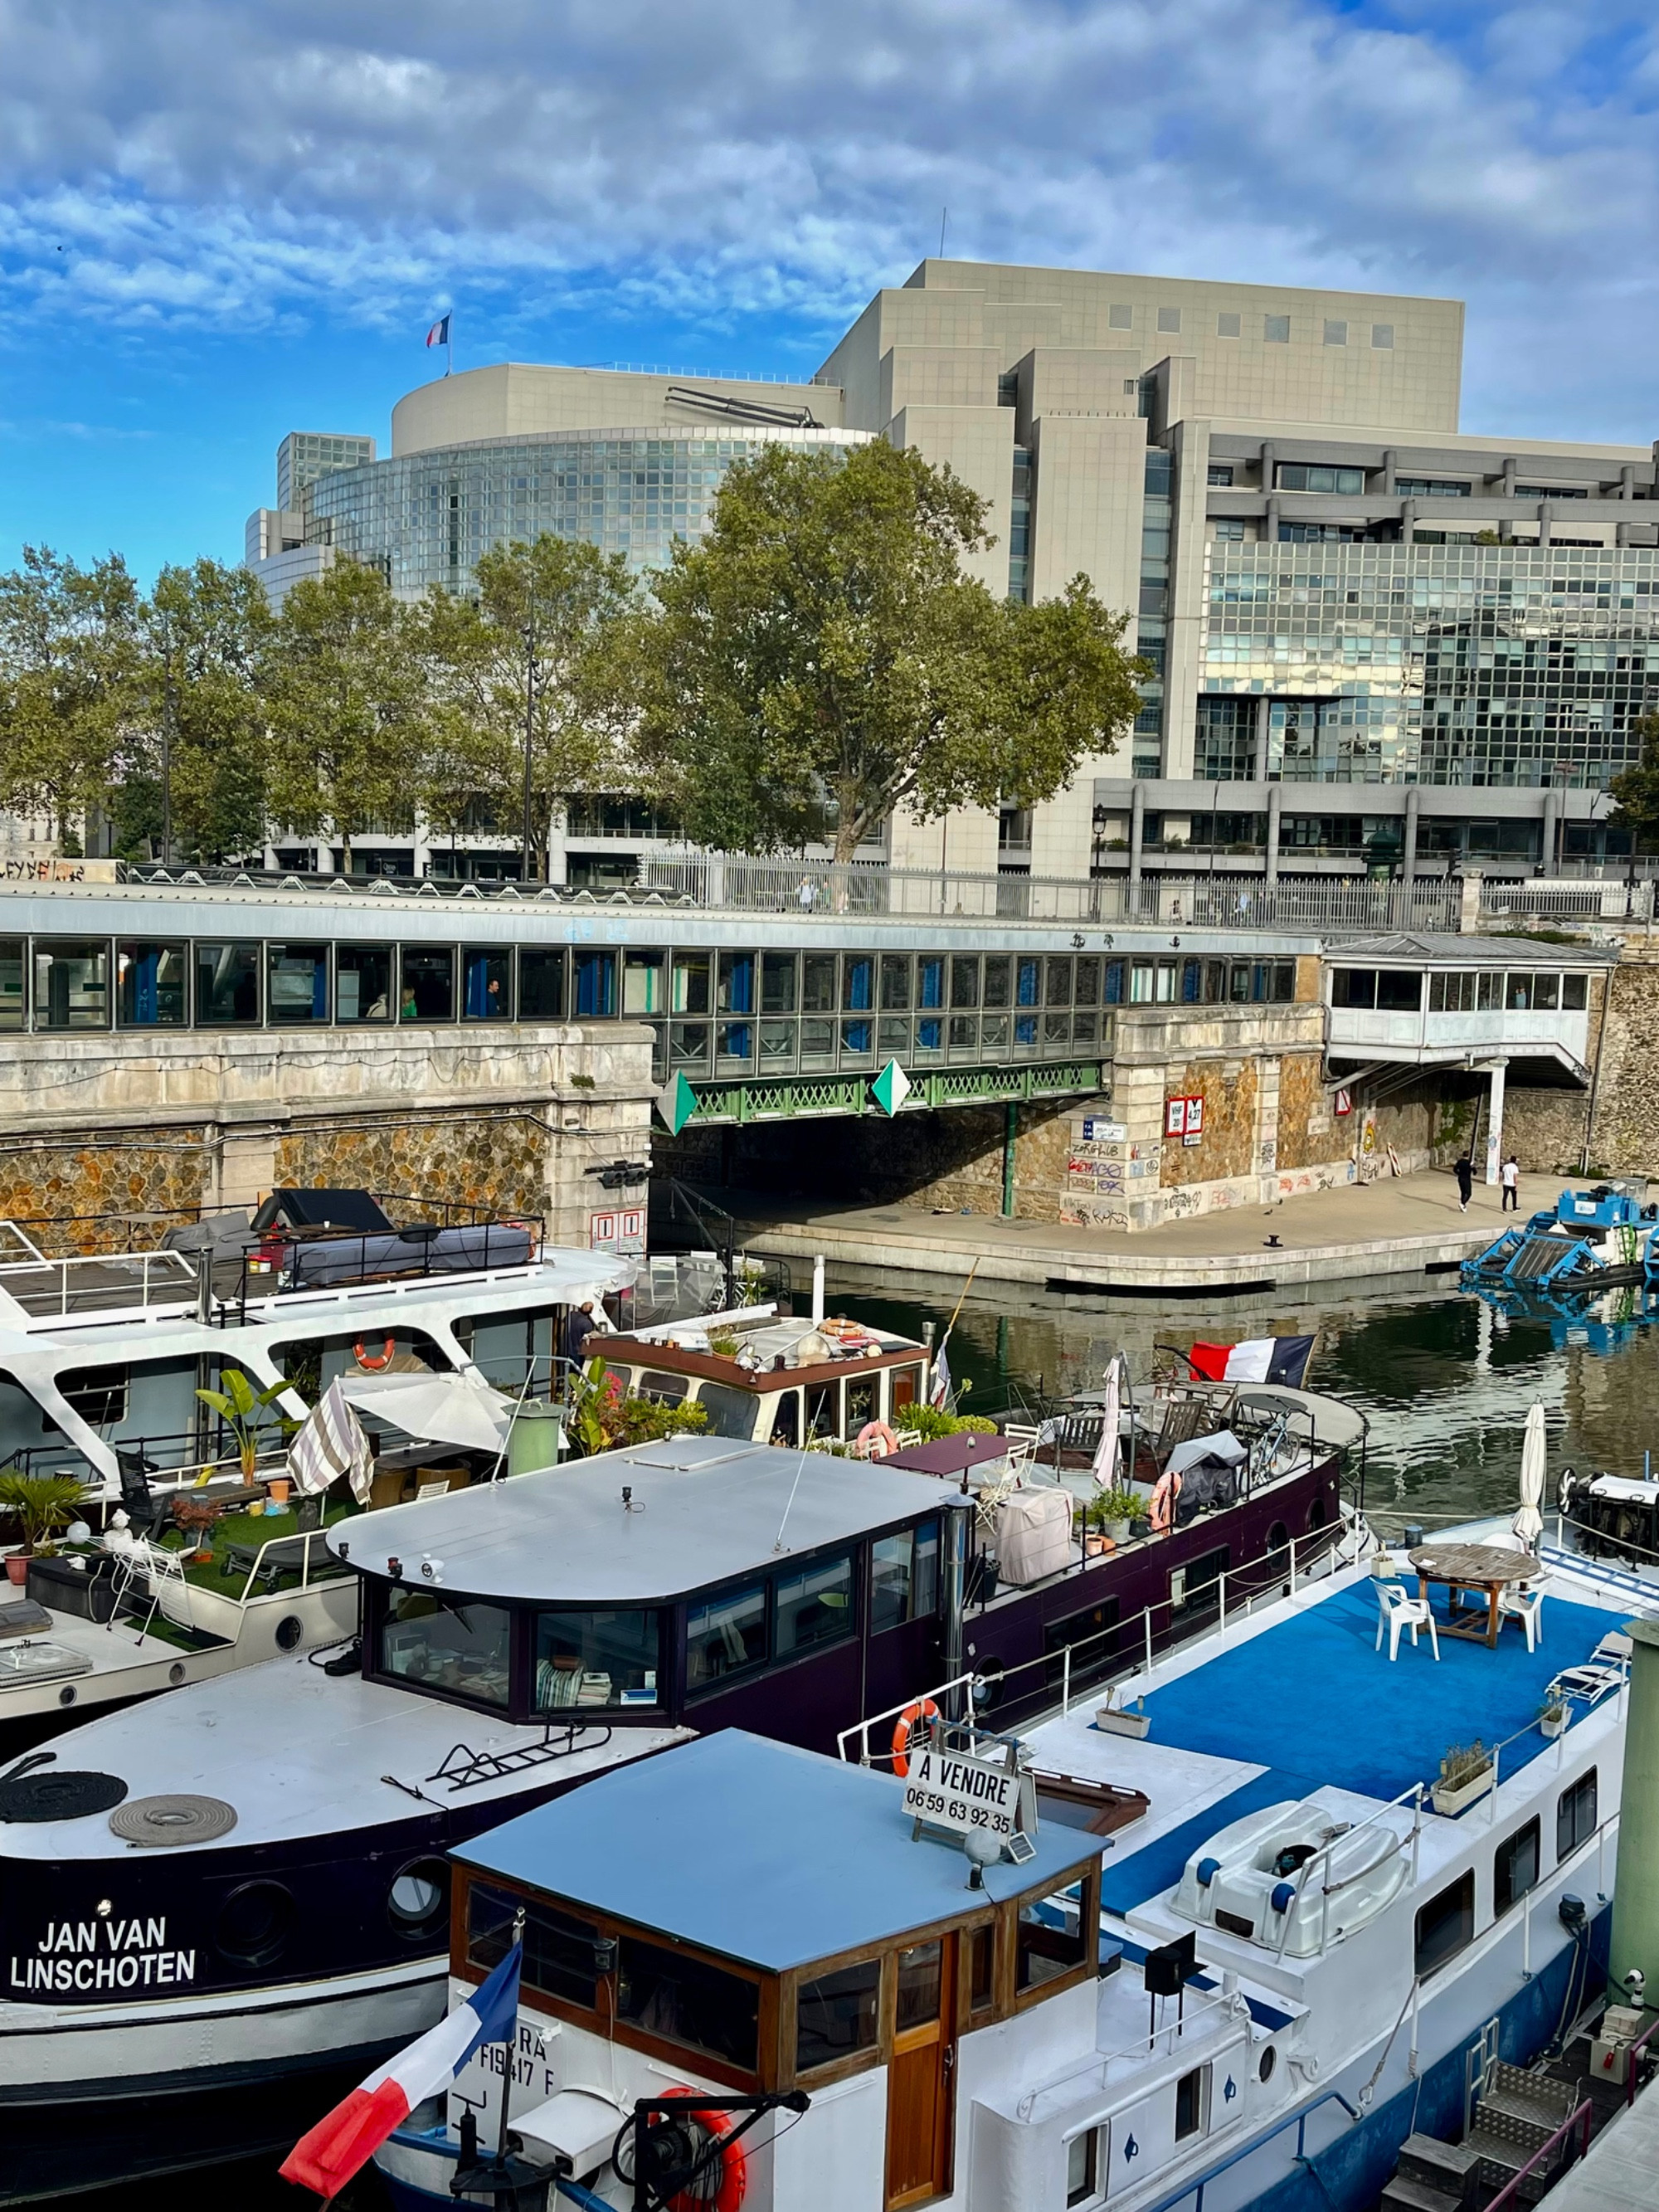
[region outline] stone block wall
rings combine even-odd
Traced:
[[[39,1249],[53,1257],[84,1251],[115,1251],[153,1246],[166,1226],[196,1215],[211,1181],[214,1158],[201,1130],[157,1130],[131,1141],[37,1139],[0,1149],[0,1218],[17,1223]]]

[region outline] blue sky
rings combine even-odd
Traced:
[[[420,340],[434,314],[455,307],[459,366],[511,357],[782,372],[811,370],[862,300],[937,247],[943,205],[951,255],[1453,295],[1469,301],[1463,427],[1498,434],[1643,441],[1659,431],[1655,246],[1659,0],[1640,6],[1219,0],[0,0],[0,567],[32,541],[86,558],[116,546],[147,579],[162,560],[239,556],[246,511],[274,498],[274,445],[288,428],[366,430],[384,441],[394,398],[434,370]]]

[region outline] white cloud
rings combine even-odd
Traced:
[[[710,330],[756,316],[829,335],[878,282],[896,280],[934,245],[946,203],[953,254],[1459,294],[1470,298],[1470,422],[1637,435],[1659,318],[1646,280],[1655,197],[1653,7],[1614,18],[1557,3],[1342,13],[1308,0],[776,0],[764,10],[725,0],[412,0],[394,10],[380,0],[165,0],[137,12],[103,0],[0,0],[0,285],[43,314],[117,324],[253,330],[319,313],[386,325],[462,292],[527,324],[592,291]]]

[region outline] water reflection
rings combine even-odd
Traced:
[[[1137,1380],[1149,1374],[1155,1346],[1319,1331],[1310,1385],[1350,1400],[1369,1418],[1367,1498],[1375,1506],[1405,1506],[1425,1518],[1503,1508],[1516,1499],[1522,1427],[1529,1405],[1541,1399],[1549,1418],[1551,1482],[1563,1464],[1640,1474],[1644,1449],[1658,1446],[1659,1309],[1628,1290],[1580,1304],[1509,1297],[1498,1305],[1439,1283],[1374,1294],[1363,1285],[1313,1286],[1304,1300],[1111,1301],[1069,1298],[1010,1285],[969,1291],[950,1341],[952,1374],[971,1385],[961,1409],[992,1409],[1039,1391],[1060,1394],[1098,1384],[1110,1354],[1121,1347]],[[842,1268],[829,1274],[836,1301],[860,1317],[915,1332],[928,1320],[942,1334],[956,1300],[936,1278]]]

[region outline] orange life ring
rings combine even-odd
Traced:
[[[901,1778],[907,1778],[908,1771],[908,1749],[914,1728],[924,1724],[930,1728],[942,1718],[939,1709],[931,1698],[923,1698],[907,1706],[896,1723],[892,1737],[892,1765],[895,1774]]]
[[[860,1431],[855,1441],[854,1450],[857,1455],[867,1458],[874,1456],[884,1457],[898,1449],[896,1436],[884,1421],[873,1420],[866,1424]],[[878,1455],[874,1451],[873,1447],[879,1443],[882,1448]]]
[[[1149,1510],[1149,1519],[1153,1533],[1168,1533],[1172,1524],[1175,1502],[1178,1498],[1182,1486],[1182,1475],[1165,1471],[1160,1477],[1153,1491]]]
[[[359,1367],[367,1372],[380,1372],[389,1367],[396,1352],[395,1338],[389,1334],[384,1340],[383,1353],[379,1358],[374,1358],[366,1352],[363,1343],[360,1340],[354,1345],[354,1355]]]
[[[667,2200],[672,2212],[738,2212],[746,2195],[747,2160],[742,2144],[731,2137],[732,2117],[729,2113],[699,2108],[678,2107],[675,2115],[696,2120],[714,2140],[720,2148],[719,2167],[700,2173],[695,2186],[677,2192]],[[665,2094],[677,2097],[695,2094],[688,2085],[678,2085]],[[710,2191],[715,2171],[719,2176],[717,2191]]]

